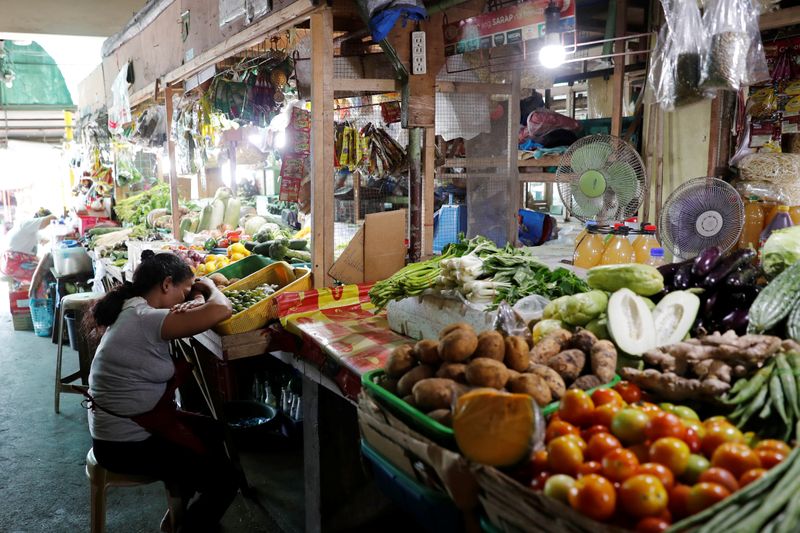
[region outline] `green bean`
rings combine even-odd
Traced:
[[[769,384],[770,398],[784,424],[788,426],[790,423],[788,416],[787,416],[784,393],[780,379],[777,372],[773,372],[772,376],[770,377]]]
[[[762,387],[755,399],[752,401],[737,422],[737,426],[741,428],[744,427],[751,417],[763,407],[764,402],[768,400],[767,396],[769,391],[768,387]]]
[[[735,382],[733,386],[728,393],[729,395],[733,395],[739,392],[747,385],[749,379],[741,378]]]
[[[770,363],[758,370],[752,378],[750,378],[746,386],[735,396],[726,400],[722,401],[729,405],[739,404],[755,397],[759,392],[762,386],[767,383],[772,371],[773,365],[774,364]]]
[[[780,378],[783,389],[790,409],[794,414],[795,419],[800,418],[800,403],[798,403],[798,392],[792,369],[787,360],[786,356],[781,353],[776,358],[777,372]]]
[[[763,408],[759,414],[759,418],[764,419],[768,418],[771,414],[771,406],[772,406],[771,402],[765,402],[765,404]]]
[[[775,533],[777,527],[782,523],[786,513],[779,513],[770,519],[771,520],[765,524],[760,533]]]
[[[795,533],[800,525],[800,492],[796,492],[792,497],[784,511],[785,516],[784,520],[780,522],[778,526],[775,530],[776,533]]]
[[[699,528],[696,533],[715,533],[729,527],[733,526],[756,509],[762,504],[761,499],[756,498],[740,506],[731,505],[729,509],[724,509],[717,514],[714,518]]]

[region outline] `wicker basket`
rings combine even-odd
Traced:
[[[278,307],[272,304],[276,295],[286,292],[301,291],[312,289],[311,270],[300,268],[293,269],[290,265],[284,262],[278,262],[265,267],[241,281],[226,287],[223,292],[234,290],[248,290],[266,283],[278,285],[279,289],[276,292],[247,309],[218,324],[213,330],[221,335],[230,335],[247,332],[264,327],[270,320],[278,318],[277,313]]]

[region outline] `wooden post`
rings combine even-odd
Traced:
[[[618,56],[614,58],[613,91],[612,111],[611,134],[620,137],[622,129],[623,99],[626,56]],[[616,37],[623,37],[626,32],[626,24],[627,0],[618,0],[616,3],[616,18],[615,31]],[[619,54],[624,53],[626,45],[624,40],[619,40],[615,42],[615,53]]]
[[[409,258],[411,262],[419,261],[421,255],[422,215],[422,172],[421,147],[423,132],[423,128],[414,127],[409,129],[407,157],[408,163],[409,193]]]
[[[167,86],[166,91],[166,130],[168,142],[168,153],[170,164],[169,180],[173,226],[173,236],[177,241],[180,237],[180,219],[178,189],[178,178],[175,151],[175,142],[172,136],[172,126],[174,106],[173,97],[177,92],[172,86]]]
[[[663,193],[663,113],[660,108],[656,108],[655,139],[655,151],[656,173],[655,177],[656,181],[655,186],[655,213],[654,220],[657,225],[662,207]]]
[[[318,288],[324,287],[328,281],[328,271],[333,263],[334,241],[334,182],[333,151],[334,147],[333,122],[333,25],[332,10],[327,6],[313,13],[310,22],[312,38],[311,59],[312,76],[311,81],[312,119],[312,152],[311,156],[312,170],[311,179],[312,227],[311,236],[314,285]]]
[[[508,241],[514,245],[517,241],[518,229],[517,212],[521,205],[519,182],[518,151],[518,139],[520,120],[520,84],[521,76],[519,71],[515,70],[512,74],[511,93],[508,98],[508,137],[507,142],[508,188],[510,213],[506,213],[508,226]]]
[[[428,256],[433,254],[433,227],[434,205],[435,173],[436,166],[435,157],[435,128],[426,128],[423,159],[424,163],[422,203],[422,252],[423,256]]]

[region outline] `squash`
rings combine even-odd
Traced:
[[[223,218],[223,223],[231,226],[231,228],[238,228],[241,209],[241,201],[237,198],[230,198],[225,205],[225,210]]]
[[[452,419],[455,440],[462,454],[471,461],[495,467],[507,467],[516,465],[529,458],[535,444],[537,429],[537,412],[532,398],[525,394],[511,394],[499,391],[481,390],[463,395],[457,400]]]

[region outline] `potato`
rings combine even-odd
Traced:
[[[444,363],[437,371],[435,375],[438,378],[443,378],[450,379],[458,383],[466,383],[466,364],[458,363]]]
[[[439,334],[439,340],[441,340],[446,336],[451,333],[457,330],[463,330],[469,332],[475,333],[474,328],[470,324],[462,322],[451,324],[441,330]]]
[[[404,344],[394,349],[388,359],[385,368],[386,373],[391,377],[398,378],[402,376],[416,366],[417,362],[411,353],[412,345],[408,344]]]
[[[521,373],[511,369],[507,369],[507,371],[509,378],[509,383],[514,379],[519,376],[523,374]],[[507,385],[508,387],[508,382]]]
[[[467,366],[466,371],[466,377],[467,381],[470,385],[498,389],[503,389],[508,381],[508,373],[506,368],[501,362],[486,358],[473,359]]]
[[[586,356],[581,350],[573,349],[565,350],[547,360],[547,366],[556,371],[564,380],[571,381],[577,378],[582,372],[586,362]]]
[[[399,380],[396,378],[391,378],[387,376],[384,376],[384,379],[380,381],[379,385],[384,389],[393,394],[396,394],[397,390],[397,385]]]
[[[562,347],[566,347],[570,341],[572,336],[572,333],[565,329],[556,329],[547,334],[544,338],[551,338],[559,342]]]
[[[478,358],[483,357],[503,362],[506,349],[503,335],[497,331],[491,330],[482,332],[478,336],[478,345],[473,357]]]
[[[524,338],[516,336],[510,336],[505,339],[505,353],[504,362],[507,367],[518,372],[522,372],[527,369],[530,363],[528,353],[529,349],[527,343]]]
[[[546,365],[534,364],[527,371],[527,372],[538,376],[544,379],[551,391],[554,400],[558,400],[563,396],[566,391],[566,386],[563,378],[554,370]]]
[[[397,389],[397,395],[402,397],[412,394],[413,386],[420,380],[433,377],[434,373],[434,368],[427,365],[419,365],[402,376],[398,382]]]
[[[441,361],[438,354],[438,341],[427,339],[417,341],[412,351],[412,355],[419,361],[424,364],[437,366]]]
[[[574,381],[570,387],[570,389],[578,388],[584,390],[588,390],[599,386],[603,383],[599,377],[595,375],[591,374],[586,374],[588,375],[581,376]]]
[[[578,349],[582,351],[586,354],[590,353],[593,345],[598,341],[597,337],[591,332],[585,329],[579,328],[577,332],[572,335],[569,344],[569,348]]]
[[[473,332],[462,329],[459,329],[448,334],[442,338],[438,346],[438,354],[441,360],[447,362],[462,362],[469,358],[476,350],[478,343],[477,335]]]
[[[549,404],[552,400],[552,393],[546,381],[540,376],[533,374],[523,374],[508,383],[510,392],[526,394],[530,396],[541,406]]]
[[[438,409],[427,413],[427,417],[428,416],[433,419],[437,422],[445,426],[450,427],[452,426],[452,414],[450,409]]]
[[[403,397],[402,400],[413,407],[417,407],[416,404],[415,398],[412,393]]]
[[[442,378],[429,378],[418,381],[413,388],[413,395],[418,408],[426,412],[438,409],[448,409],[453,401],[455,390],[455,382],[451,380]]]
[[[557,329],[546,335],[531,349],[530,354],[533,363],[538,364],[546,364],[549,359],[566,348],[571,338],[572,334],[564,329]]]
[[[592,346],[590,354],[590,361],[592,373],[598,377],[602,383],[608,383],[613,379],[616,372],[617,360],[618,355],[615,345],[610,341],[607,340],[598,341]]]

